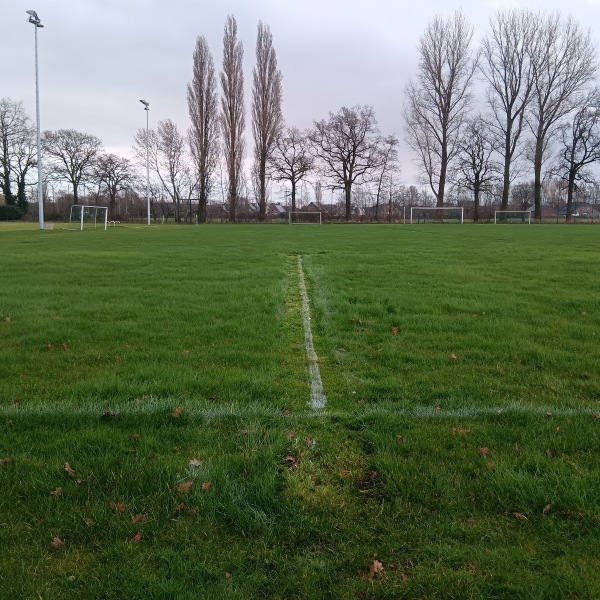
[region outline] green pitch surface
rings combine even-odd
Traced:
[[[451,226],[270,226],[124,227],[101,231],[45,231],[5,225],[0,228],[0,598],[485,598],[600,598],[600,320],[600,233],[595,227]],[[324,409],[311,410],[311,387],[298,268],[299,255],[311,308],[310,321],[326,402]]]

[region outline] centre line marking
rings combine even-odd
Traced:
[[[310,396],[310,407],[314,410],[320,410],[325,408],[327,400],[323,388],[322,381],[318,364],[318,357],[314,347],[311,327],[310,306],[308,295],[306,288],[301,255],[297,255],[299,286],[302,299],[302,308],[306,350],[308,363],[311,393]]]

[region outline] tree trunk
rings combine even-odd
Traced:
[[[350,221],[352,217],[351,200],[351,189],[352,185],[349,181],[344,184],[345,196],[345,220]]]
[[[573,200],[575,184],[575,180],[576,174],[573,168],[569,172],[568,184],[567,195],[566,220],[569,223],[573,222],[573,218],[572,214],[573,210]]]
[[[543,134],[538,127],[538,132],[536,138],[536,142],[534,158],[534,207],[535,205],[534,218],[536,221],[541,222],[542,214],[541,209],[542,187],[542,165],[544,141]]]

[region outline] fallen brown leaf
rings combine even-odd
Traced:
[[[89,517],[84,519],[84,523],[85,523],[87,527],[92,527],[96,522],[94,518]]]
[[[315,446],[316,445],[316,441],[313,438],[307,437],[304,439],[305,443],[306,443],[311,446]]]
[[[600,413],[592,413],[592,418],[597,420],[600,419]]]
[[[181,410],[178,406],[172,413],[172,417],[175,418],[179,418],[181,414]]]
[[[522,521],[528,521],[528,519],[523,513],[517,512],[513,512],[514,517]]]
[[[481,447],[478,449],[478,453],[481,455],[486,457],[491,455],[491,451],[486,447]]]
[[[547,514],[548,513],[552,510],[553,506],[553,503],[550,503],[546,505],[543,510],[543,514]]]
[[[173,513],[176,517],[177,516],[184,510],[185,510],[185,505],[184,503],[180,503],[173,511]]]
[[[195,518],[199,511],[199,507],[197,506],[195,506],[187,512],[187,516],[191,518]]]
[[[58,550],[65,546],[65,542],[63,541],[58,537],[54,537],[50,543],[50,548],[53,550]]]
[[[57,497],[61,495],[62,495],[63,491],[62,487],[58,487],[51,491],[50,494],[53,497]]]
[[[191,487],[192,487],[193,483],[192,481],[187,481],[180,483],[177,487],[177,491],[182,493],[186,493],[189,492]]]
[[[384,568],[382,563],[376,559],[375,559],[372,564],[370,568],[370,574],[371,578],[382,575]]]
[[[143,537],[143,531],[138,531],[140,532],[136,533],[132,539],[132,542],[136,543],[140,542]]]
[[[393,335],[397,335],[399,331],[399,328],[395,326],[395,327],[392,328],[392,333]]]
[[[145,519],[145,515],[141,513],[134,515],[131,519],[133,524],[143,522]]]
[[[75,472],[70,465],[69,462],[66,462],[64,466],[64,470],[72,477],[76,478],[76,474]]]
[[[232,578],[231,577],[231,573],[227,572],[225,574],[225,578],[228,579]]]
[[[189,462],[189,466],[194,467],[200,467],[202,464],[200,460],[196,459],[191,459]]]
[[[458,356],[454,353],[450,355],[450,358],[456,361],[457,359],[458,361]]]
[[[5,458],[0,459],[0,466],[4,466],[5,465],[13,462],[13,459],[9,457],[5,457]]]
[[[213,485],[211,481],[210,481],[202,483],[201,489],[205,491],[210,489],[214,486]]]
[[[110,508],[116,512],[117,513],[124,513],[126,507],[124,503],[118,503],[111,500],[109,504]]]
[[[452,434],[455,435],[459,434],[460,435],[465,435],[469,433],[471,433],[471,429],[467,428],[463,428],[459,426],[460,427],[453,427],[452,430]]]

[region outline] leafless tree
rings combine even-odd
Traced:
[[[255,171],[257,178],[258,189],[259,221],[264,221],[266,214],[266,185],[267,165],[274,148],[282,127],[283,121],[281,106],[282,102],[282,77],[281,72],[277,67],[277,60],[276,53],[273,47],[272,35],[269,26],[259,22],[258,27],[256,47],[256,65],[253,71],[252,109],[252,125],[254,137],[254,149]]]
[[[130,160],[113,154],[105,154],[99,156],[95,162],[94,171],[94,178],[98,185],[99,191],[104,190],[108,196],[109,200],[109,215],[114,219],[117,214],[117,197],[119,193],[131,187],[135,180],[132,164]]]
[[[191,126],[189,134],[189,143],[197,174],[199,199],[198,210],[198,222],[206,222],[206,207],[212,185],[212,178],[218,158],[218,140],[219,136],[217,88],[213,59],[204,37],[197,37],[193,59],[193,80],[187,87],[188,109],[191,121]]]
[[[96,159],[102,149],[102,141],[94,135],[70,129],[62,129],[54,132],[45,130],[42,135],[42,145],[45,153],[50,159],[49,166],[51,177],[60,181],[67,181],[73,188],[73,204],[79,204],[78,190],[80,185],[84,184],[92,179]]]
[[[530,53],[542,17],[528,10],[511,10],[498,12],[495,19],[491,21],[491,31],[483,41],[482,60],[480,64],[481,71],[488,84],[487,101],[491,111],[490,126],[499,139],[498,150],[503,159],[503,180],[501,210],[506,210],[509,202],[510,185],[514,178],[513,163],[519,153],[519,144],[524,126],[526,113],[532,95],[533,81]]]
[[[395,135],[390,135],[380,139],[378,145],[380,154],[379,167],[375,170],[376,191],[375,214],[375,219],[379,221],[379,210],[384,190],[384,188],[390,188],[390,178],[392,173],[398,170],[398,152],[397,148],[399,141]]]
[[[445,19],[437,15],[428,25],[418,44],[419,68],[416,82],[411,81],[406,90],[406,103],[404,112],[406,139],[410,147],[415,153],[426,180],[436,198],[436,206],[443,206],[446,181],[449,166],[456,156],[461,129],[471,100],[471,86],[477,62],[470,50],[473,30],[461,12],[456,12],[453,17]]]
[[[479,219],[480,196],[482,192],[490,191],[494,183],[498,180],[499,166],[493,159],[495,151],[493,140],[489,135],[488,127],[485,120],[480,116],[470,120],[466,125],[462,136],[459,142],[459,152],[456,162],[456,181],[459,186],[473,191],[474,208],[473,219],[476,223]]]
[[[291,186],[291,212],[296,212],[296,198],[297,186],[314,168],[314,159],[310,151],[310,145],[307,132],[301,132],[298,128],[292,127],[282,131],[275,141],[275,148],[269,160],[269,169],[275,181],[288,181]]]
[[[337,113],[330,113],[328,119],[315,122],[310,137],[314,154],[320,161],[323,174],[332,181],[332,188],[343,189],[345,198],[345,219],[350,221],[352,214],[352,186],[374,170],[382,162],[378,144],[378,127],[373,108],[369,106],[356,106],[351,108],[342,107]]]
[[[223,69],[220,76],[222,90],[221,105],[221,116],[220,120],[228,174],[229,221],[234,222],[236,218],[236,208],[240,190],[242,162],[244,151],[244,141],[243,136],[245,125],[243,61],[243,45],[237,38],[237,24],[233,15],[229,15],[225,23],[223,42]]]
[[[576,111],[571,122],[562,125],[559,130],[560,148],[557,167],[558,174],[567,186],[567,207],[566,218],[567,222],[571,222],[573,218],[573,198],[579,182],[591,183],[592,179],[591,174],[586,171],[586,167],[595,162],[600,160],[600,90],[596,89],[584,98],[581,107]]]
[[[25,113],[21,102],[17,102],[5,98],[0,100],[0,189],[8,205],[18,205],[21,209],[26,210],[27,204],[25,191],[28,171],[37,165],[37,157],[35,135],[35,129]]]
[[[535,41],[530,50],[534,86],[529,124],[533,137],[532,159],[534,167],[535,203],[535,220],[541,220],[542,174],[542,167],[548,145],[562,119],[574,109],[584,88],[595,78],[598,67],[595,48],[589,34],[583,32],[577,23],[569,16],[565,21],[557,12],[544,18],[537,30]]]
[[[149,153],[151,170],[155,173],[164,191],[173,203],[176,221],[181,223],[181,215],[182,203],[186,200],[191,201],[191,197],[196,187],[196,180],[192,175],[185,152],[186,146],[185,140],[177,126],[170,118],[163,121],[159,121],[157,131],[149,130],[148,135],[148,146],[146,139],[146,129],[139,129],[135,135],[133,150],[136,155],[138,163],[145,166],[147,147]]]

